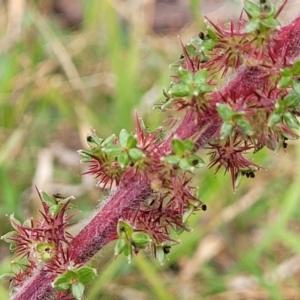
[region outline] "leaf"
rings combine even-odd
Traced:
[[[43,202],[44,202],[49,206],[57,204],[55,200],[44,192],[41,193],[43,194],[41,194]]]
[[[178,164],[181,158],[179,156],[175,155],[169,155],[171,156],[167,156],[163,157],[163,161],[164,161],[170,164]]]
[[[190,206],[188,208],[184,210],[184,212],[182,216],[182,221],[183,223],[186,222],[191,215],[194,211],[194,207]]]
[[[208,28],[207,31],[208,36],[212,39],[216,39],[217,36],[215,32],[210,28]]]
[[[137,140],[134,136],[130,135],[129,136],[127,140],[127,145],[126,145],[128,149],[135,148],[137,143]]]
[[[114,250],[114,255],[117,256],[123,252],[126,244],[126,240],[122,238],[123,239],[120,239],[116,242]]]
[[[122,154],[122,148],[120,146],[111,144],[112,145],[108,145],[105,149],[104,147],[104,152],[108,154],[110,156],[114,157],[120,154],[121,152]]]
[[[122,238],[126,238],[124,239],[130,238],[133,232],[133,228],[132,228],[131,224],[126,221],[122,220],[119,220],[117,226],[117,232],[119,237]]]
[[[238,120],[237,119],[236,124],[244,131],[242,132],[246,135],[252,135],[253,131],[252,131],[250,123],[246,120],[242,118]]]
[[[132,245],[126,244],[124,248],[124,254],[127,259],[127,262],[130,263],[132,262]]]
[[[129,157],[127,153],[125,152],[123,152],[119,154],[117,158],[119,165],[120,163],[121,168],[125,168],[128,165],[129,161]]]
[[[282,77],[281,77],[278,83],[278,86],[281,88],[285,88],[290,86],[292,82],[292,80],[290,76],[286,77],[284,76]]]
[[[252,2],[246,0],[245,2],[244,0],[244,8],[249,15],[253,17],[259,17],[261,13],[260,8],[260,7]]]
[[[300,75],[300,61],[298,61],[300,60],[296,61],[293,65],[291,69],[292,73],[296,75]]]
[[[297,81],[293,81],[292,86],[293,86],[293,90],[299,95],[300,95],[300,82]]]
[[[234,126],[229,122],[224,122],[221,127],[220,132],[220,138],[223,139],[224,139],[229,136],[233,132]]]
[[[183,158],[179,161],[179,165],[180,169],[188,171],[192,171],[194,168],[194,166],[192,166],[190,161],[189,158],[185,157],[187,158]]]
[[[288,112],[284,113],[283,117],[285,122],[290,128],[299,129],[300,125],[298,120],[292,113]]]
[[[105,139],[102,143],[103,146],[105,147],[109,145],[113,144],[114,140],[116,139],[116,135],[114,134],[111,135]]]
[[[194,76],[194,81],[198,84],[206,83],[208,75],[207,70],[205,69],[200,69]]]
[[[19,231],[19,227],[21,227],[22,226],[20,221],[15,218],[14,215],[15,214],[11,214],[9,218],[12,226],[18,233]]]
[[[60,212],[62,205],[60,204],[55,204],[57,205],[52,205],[49,209],[49,210],[52,215],[56,215]]]
[[[176,138],[172,140],[172,149],[175,154],[179,156],[182,156],[183,155],[185,151],[185,147],[184,142],[179,139],[176,139]]]
[[[67,272],[60,275],[56,277],[56,278],[52,284],[55,289],[59,291],[64,291],[68,290],[71,286],[71,284],[73,281],[78,279],[78,275],[74,271],[68,270]]]
[[[203,93],[208,92],[212,92],[214,89],[214,87],[208,84],[201,84],[199,87],[199,91],[201,91]]]
[[[0,281],[8,281],[12,280],[15,276],[15,274],[13,273],[4,273],[0,275]]]
[[[258,28],[259,30],[260,21],[259,19],[253,18],[254,19],[250,19],[247,23],[244,29],[244,32],[248,33],[255,32]]]
[[[282,114],[280,113],[274,112],[269,116],[268,125],[270,127],[272,127],[278,123],[281,122],[282,118]]]
[[[188,96],[190,91],[189,92],[189,87],[185,84],[179,83],[181,84],[177,84],[171,87],[170,91],[169,91],[173,97],[183,97]]]
[[[211,50],[215,47],[216,43],[217,42],[213,39],[206,39],[208,40],[204,40],[202,44],[202,45],[205,49],[209,51],[210,50]]]
[[[87,138],[87,142],[90,147],[93,147],[100,146],[100,145],[103,140],[104,139],[102,139],[97,136],[93,134],[88,134],[86,140]]]
[[[75,284],[72,284],[71,289],[72,295],[78,300],[82,300],[83,298],[82,299],[84,292],[85,286],[80,282],[79,282]]]
[[[270,18],[260,19],[260,23],[266,27],[269,28],[276,28],[280,26],[280,22],[274,18],[272,17],[268,17]]]
[[[132,241],[133,245],[137,247],[142,249],[146,248],[151,241],[152,241],[148,234],[147,234],[143,232],[134,232],[132,235]]]
[[[217,106],[217,110],[219,115],[222,119],[223,121],[227,121],[231,120],[234,114],[231,108],[228,104],[224,104],[218,103]]]
[[[156,246],[155,254],[156,258],[160,263],[162,266],[165,263],[166,259],[166,254],[165,254],[162,246]]]
[[[141,150],[137,148],[133,148],[129,150],[129,156],[135,161],[137,161],[141,159],[145,156],[142,150]]]
[[[300,101],[300,96],[295,93],[291,93],[287,95],[283,100],[285,106],[287,107],[291,107],[293,108],[299,105]]]
[[[186,85],[188,85],[192,83],[193,81],[193,74],[188,70],[181,67],[178,70],[178,75],[181,80],[181,82],[185,84]]]
[[[78,278],[81,283],[83,284],[87,284],[91,282],[97,275],[97,273],[96,269],[89,267],[82,267],[77,270],[76,271],[77,275],[78,273]]]
[[[200,157],[196,155],[193,155],[189,156],[189,158],[191,166],[195,167],[196,168],[201,168],[205,166],[205,164],[204,160]]]
[[[194,142],[192,140],[188,139],[187,139],[183,141],[182,140],[185,150],[185,151],[189,151],[189,152],[193,151],[194,147]]]
[[[130,135],[127,131],[126,129],[122,129],[120,132],[119,136],[119,140],[120,146],[124,148],[125,147],[127,146],[127,141]]]
[[[8,243],[12,243],[12,242],[11,238],[18,232],[16,231],[11,231],[7,233],[6,234],[1,236],[1,240],[2,240]]]

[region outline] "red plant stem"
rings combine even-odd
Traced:
[[[116,237],[116,229],[118,220],[125,216],[127,212],[138,209],[141,204],[151,195],[151,190],[149,182],[136,182],[132,180],[118,189],[110,198],[105,205],[71,242],[69,246],[70,257],[74,263],[81,265],[89,260],[109,242]],[[176,136],[181,139],[185,139],[194,137],[196,148],[201,148],[211,136],[215,135],[220,125],[212,121],[199,122],[193,113],[188,111],[182,121],[172,135],[163,143],[162,148],[167,152],[170,150],[172,138]],[[290,64],[298,55],[300,51],[300,16],[290,24],[284,27],[279,31],[270,44],[270,52],[276,60],[284,59],[283,65]],[[11,300],[37,300],[48,299],[48,297],[55,295],[56,291],[50,286],[56,275],[48,272],[45,268],[42,268],[14,294]],[[250,92],[251,83],[239,79],[250,70],[246,69],[239,73],[237,77],[227,84],[223,91],[240,89]],[[259,78],[260,68],[252,69],[252,78]],[[251,82],[254,88],[256,83]],[[203,130],[198,134],[200,128]]]
[[[150,186],[148,182],[135,182],[133,181],[119,188],[111,197],[106,204],[89,223],[70,243],[69,248],[70,259],[76,264],[84,264],[105,245],[112,240],[116,238],[116,227],[119,219],[126,215],[130,210],[136,210],[151,194]],[[11,300],[29,300],[46,299],[51,295],[55,294],[55,290],[50,285],[56,275],[47,274],[47,270],[43,269],[34,275],[32,279],[24,284],[21,289],[17,292]]]

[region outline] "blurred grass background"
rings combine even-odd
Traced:
[[[110,0],[94,1],[56,0],[50,1],[1,0],[0,5],[0,205],[1,236],[12,229],[6,215],[13,213],[21,220],[38,215],[39,202],[33,189],[34,185],[50,194],[76,195],[76,203],[82,212],[80,218],[88,216],[102,196],[93,179],[79,176],[82,171],[76,150],[86,147],[85,138],[91,127],[96,129],[100,136],[104,137],[123,128],[133,130],[134,108],[152,130],[162,124],[164,116],[152,110],[152,104],[163,100],[162,88],[170,83],[168,65],[179,58],[181,51],[177,36],[186,42],[204,29],[201,11],[208,14],[211,19],[227,18],[239,11],[240,1],[202,1],[197,0],[183,1],[170,0],[150,1]],[[300,143],[290,142],[286,153],[273,154],[266,151],[258,153],[255,161],[269,170],[262,171],[253,179],[244,180],[237,192],[233,195],[229,176],[214,175],[212,170],[202,170],[196,180],[201,198],[208,206],[208,211],[195,215],[191,221],[194,231],[177,237],[183,242],[172,249],[168,262],[161,266],[148,253],[141,253],[129,266],[123,257],[113,258],[113,245],[109,245],[91,262],[98,270],[99,275],[87,289],[87,300],[106,299],[130,300],[135,299],[183,300],[202,299],[214,300],[225,299],[300,299],[299,281],[300,277],[300,207],[299,203],[300,185]],[[0,242],[0,273],[9,272],[11,256],[7,244]],[[2,282],[0,286],[0,300],[8,299],[8,283]]]

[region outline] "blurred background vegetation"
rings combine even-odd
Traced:
[[[90,215],[103,196],[92,178],[80,177],[82,170],[76,150],[86,147],[85,136],[94,127],[100,136],[104,137],[123,128],[133,130],[133,117],[135,108],[150,128],[154,129],[161,125],[165,116],[152,109],[153,104],[163,100],[162,88],[169,85],[171,71],[167,67],[181,55],[177,35],[186,43],[204,29],[202,13],[206,13],[212,19],[235,17],[240,8],[240,1],[159,0],[155,1],[105,0],[49,0],[45,1],[1,0],[0,5],[0,205],[1,236],[12,229],[6,215],[13,213],[21,220],[37,215],[40,204],[33,189],[34,185],[50,194],[76,195],[75,201],[81,211],[78,217],[79,225],[71,229],[75,235],[80,227],[80,219]],[[201,198],[208,206],[208,210],[194,216],[191,222],[193,233],[184,233],[178,238],[183,242],[172,249],[168,262],[161,266],[147,253],[141,253],[129,266],[124,257],[113,258],[113,245],[109,245],[91,262],[98,270],[99,275],[87,289],[87,300],[106,299],[178,300],[207,299],[300,299],[299,281],[300,277],[300,207],[299,203],[300,185],[300,143],[289,142],[286,154],[283,150],[278,154],[262,151],[258,153],[255,161],[269,170],[262,171],[253,179],[244,180],[236,194],[232,192],[230,178],[221,174],[214,176],[213,170],[202,170],[195,180]],[[7,244],[0,242],[0,273],[9,272],[11,256]],[[0,286],[0,300],[8,299],[8,282],[2,282]]]

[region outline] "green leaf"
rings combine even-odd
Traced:
[[[108,145],[105,149],[104,147],[104,152],[108,154],[109,156],[113,156],[114,157],[120,154],[123,150],[120,146],[111,144],[112,145]]]
[[[125,239],[120,239],[116,242],[114,250],[114,255],[116,256],[122,253],[123,252],[126,245],[127,244]]]
[[[13,273],[4,273],[0,275],[0,281],[11,281],[15,276],[15,274]]]
[[[239,172],[236,172],[235,176],[234,185],[234,190],[236,190],[239,186],[241,182],[242,176],[242,175],[241,171],[237,171]]]
[[[79,282],[75,284],[72,284],[71,289],[72,295],[78,300],[82,300],[83,298],[82,299],[84,292],[85,286],[80,282]]]
[[[251,127],[250,123],[246,120],[242,118],[236,121],[236,124],[242,129],[244,134],[247,135],[251,135],[253,132],[251,128]]]
[[[199,91],[203,93],[208,92],[212,92],[214,89],[214,87],[208,84],[201,84],[199,87]]]
[[[104,139],[102,139],[97,136],[92,134],[88,134],[86,140],[87,138],[87,142],[90,147],[95,147],[100,146],[100,145],[103,140]]]
[[[124,248],[124,251],[123,251],[126,258],[127,258],[127,262],[130,263],[132,262],[132,245],[130,244],[126,244]]]
[[[41,197],[42,195],[42,200],[49,206],[57,204],[57,202],[51,197],[44,192],[42,192]]]
[[[120,146],[124,148],[125,147],[127,146],[127,141],[130,135],[127,131],[126,129],[122,129],[120,132],[119,136],[119,140]]]
[[[212,39],[216,39],[217,35],[216,34],[213,30],[214,29],[208,28],[207,31],[208,36]]]
[[[97,275],[97,273],[96,269],[89,267],[82,267],[77,270],[76,271],[77,274],[80,282],[83,284],[87,284],[91,282]]]
[[[269,116],[268,125],[270,127],[272,127],[278,123],[281,122],[282,118],[282,114],[280,113],[274,112]]]
[[[171,87],[170,91],[169,91],[173,97],[183,97],[188,96],[190,92],[189,88],[186,84],[180,83],[181,84],[177,84]]]
[[[292,82],[292,80],[290,76],[284,77],[286,76],[282,77],[281,77],[278,83],[278,86],[281,88],[285,88],[290,86]]]
[[[65,291],[69,289],[70,289],[71,285],[74,281],[78,280],[78,276],[76,272],[69,270],[67,272],[60,275],[54,280],[53,284],[52,284],[55,289],[59,291]]]
[[[19,232],[19,228],[17,227],[21,226],[21,222],[14,217],[14,214],[11,214],[9,218],[12,226],[15,230]]]
[[[179,156],[175,155],[169,155],[171,156],[167,156],[163,157],[163,160],[168,163],[171,164],[178,164],[181,158]]]
[[[283,100],[285,106],[287,107],[291,107],[293,108],[299,105],[300,101],[300,96],[295,93],[291,93],[287,95]]]
[[[234,126],[229,122],[224,122],[221,127],[220,132],[220,138],[223,139],[224,139],[229,136],[233,132]]]
[[[291,69],[292,73],[296,75],[300,75],[300,61],[296,61],[298,62],[295,62]]]
[[[178,75],[181,80],[181,82],[185,84],[186,85],[188,85],[192,83],[193,81],[193,74],[188,70],[181,67],[178,70]]]
[[[127,145],[126,145],[128,149],[135,148],[137,143],[137,139],[133,136],[131,134],[128,138],[127,143]]]
[[[244,32],[248,33],[255,32],[258,28],[259,30],[260,20],[256,18],[255,18],[251,19],[247,22],[247,23],[244,29]]]
[[[129,161],[129,157],[127,153],[125,152],[123,152],[119,154],[117,158],[119,165],[120,163],[121,168],[125,168],[128,165]]]
[[[78,150],[77,152],[81,157],[81,162],[83,163],[90,162],[92,158],[91,157],[90,155],[83,150]]]
[[[207,70],[205,69],[200,69],[194,76],[194,80],[197,84],[201,84],[206,83],[208,75]]]
[[[203,159],[196,155],[191,155],[189,156],[190,164],[190,165],[196,168],[201,168],[205,166],[205,163]]]
[[[289,112],[285,112],[287,113],[284,113],[283,117],[286,124],[291,128],[299,129],[300,124],[299,123],[298,119],[291,113]]]
[[[165,263],[166,259],[166,255],[162,246],[156,246],[155,255],[156,259],[158,260],[161,265],[163,265]]]
[[[256,18],[260,16],[261,12],[260,7],[252,2],[246,0],[245,2],[244,0],[244,8],[249,15],[253,17],[257,17]]]
[[[179,68],[181,65],[182,64],[182,60],[180,59],[174,62],[169,65],[169,68]]]
[[[266,27],[269,28],[276,28],[280,26],[280,22],[274,18],[272,17],[268,17],[270,18],[260,19],[260,23]]]
[[[141,159],[145,156],[142,150],[141,150],[137,148],[133,148],[129,150],[129,156],[135,161],[137,161]]]
[[[300,95],[300,82],[296,81],[293,81],[292,86],[293,86],[293,90],[298,94]]]
[[[202,44],[202,45],[205,49],[209,51],[210,50],[211,50],[215,47],[216,43],[217,42],[213,39],[207,39],[209,40],[204,40]]]
[[[122,238],[126,238],[124,239],[130,238],[133,232],[133,228],[132,228],[131,224],[126,221],[122,220],[119,220],[117,226],[117,232],[119,237]]]
[[[294,74],[293,73],[291,68],[285,68],[281,70],[281,76],[284,77],[290,77]]]
[[[19,273],[23,272],[23,267],[20,263],[15,261],[11,261],[10,263],[11,269],[12,272],[16,274]]]
[[[195,55],[196,50],[195,46],[190,43],[186,45],[185,48],[189,56],[192,57]]]
[[[179,165],[180,169],[187,171],[192,171],[194,168],[194,166],[192,166],[190,161],[189,158],[183,158],[179,161]]]
[[[192,140],[188,139],[183,141],[182,140],[185,150],[185,151],[189,151],[189,152],[193,151],[194,147],[194,142]]]
[[[231,120],[234,114],[231,108],[228,104],[224,104],[218,103],[217,106],[217,110],[219,115],[222,119],[223,121],[227,121]]]
[[[6,234],[1,236],[1,240],[2,240],[8,243],[12,243],[12,242],[11,238],[18,232],[16,231],[11,231],[7,233]]]
[[[172,149],[175,154],[179,156],[182,156],[183,155],[185,151],[185,147],[184,142],[178,139],[174,138],[172,141]]]
[[[55,204],[57,205],[52,205],[49,209],[49,210],[52,215],[56,215],[60,212],[62,205],[60,204]]]
[[[102,143],[103,146],[105,147],[109,145],[113,144],[114,140],[115,140],[116,136],[117,135],[113,134],[111,135],[105,139]]]
[[[147,234],[143,232],[134,232],[132,235],[132,241],[133,245],[141,249],[145,249],[152,240],[151,239],[148,234]]]
[[[48,261],[52,258],[55,253],[55,246],[54,242],[49,242],[47,243],[39,243],[36,247],[37,252],[40,254],[40,257],[43,262],[47,262]]]
[[[182,221],[183,223],[187,221],[190,216],[191,216],[194,211],[194,207],[190,206],[188,208],[184,210],[184,212],[182,216]]]

